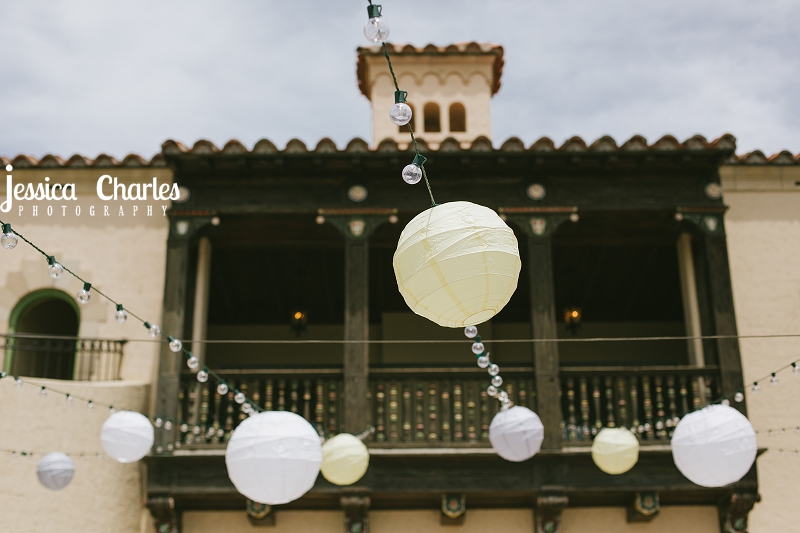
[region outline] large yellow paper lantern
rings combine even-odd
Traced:
[[[492,209],[468,202],[451,202],[431,208],[417,215],[404,229],[400,237],[393,261],[399,291],[412,311],[444,327],[461,327],[480,324],[490,319],[506,305],[516,289],[521,266],[517,240],[513,232]]]
[[[325,442],[322,447],[322,462],[321,471],[326,480],[334,484],[342,486],[351,485],[363,477],[367,470],[369,462],[369,453],[365,444],[358,438],[353,435],[344,433],[335,436]]]
[[[604,428],[598,433],[593,442],[591,450],[592,458],[600,470],[609,474],[616,475],[629,471],[638,461],[639,445],[638,440],[631,431],[625,428]]]

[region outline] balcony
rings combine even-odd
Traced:
[[[6,371],[13,375],[62,379],[72,379],[82,381],[107,381],[119,379],[125,340],[111,340],[57,337],[49,338],[34,338],[17,335],[0,335],[0,349],[5,349],[6,359]]]

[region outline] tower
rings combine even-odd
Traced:
[[[413,109],[412,127],[417,138],[422,139],[433,149],[437,149],[443,140],[451,137],[467,148],[475,139],[482,136],[491,140],[491,98],[499,90],[503,64],[503,48],[499,45],[471,42],[438,47],[431,44],[423,48],[406,45],[387,45],[400,89],[408,92],[408,103]],[[398,127],[389,120],[388,111],[394,103],[394,84],[381,46],[358,48],[358,73],[359,89],[372,103],[373,136],[371,140],[374,148],[385,139],[393,139],[404,150],[411,140],[407,127]]]

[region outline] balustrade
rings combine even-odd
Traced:
[[[118,379],[123,356],[124,340],[109,340],[59,337],[51,338],[2,335],[0,339],[0,349],[4,349],[7,357],[19,360],[17,365],[12,364],[10,369],[12,373],[18,372],[33,377],[66,378],[65,373],[76,380],[89,381],[105,381]],[[15,366],[24,369],[20,372]]]

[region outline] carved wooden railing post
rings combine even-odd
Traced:
[[[381,224],[389,220],[392,210],[383,210],[376,214],[368,209],[354,209],[350,210],[319,210],[319,216],[331,223],[341,231],[345,238],[345,314],[344,335],[345,341],[369,341],[369,297],[368,293],[369,279],[369,257],[368,240],[371,233]],[[369,343],[350,342],[344,345],[344,408],[343,431],[351,433],[360,433],[368,426],[368,407]]]
[[[569,207],[553,207],[551,208],[501,208],[501,213],[527,212],[531,214],[509,214],[507,218],[522,227],[528,236],[528,256],[527,267],[530,278],[532,326],[534,339],[557,339],[557,325],[552,258],[552,235],[559,224],[577,216],[577,208]],[[533,348],[537,401],[537,412],[545,428],[542,449],[558,449],[561,445],[561,429],[562,415],[560,396],[558,342],[535,342]]]
[[[748,521],[749,513],[757,502],[761,502],[761,497],[758,493],[744,492],[737,492],[732,494],[721,502],[719,506],[720,527],[722,533],[747,533],[748,529]]]

